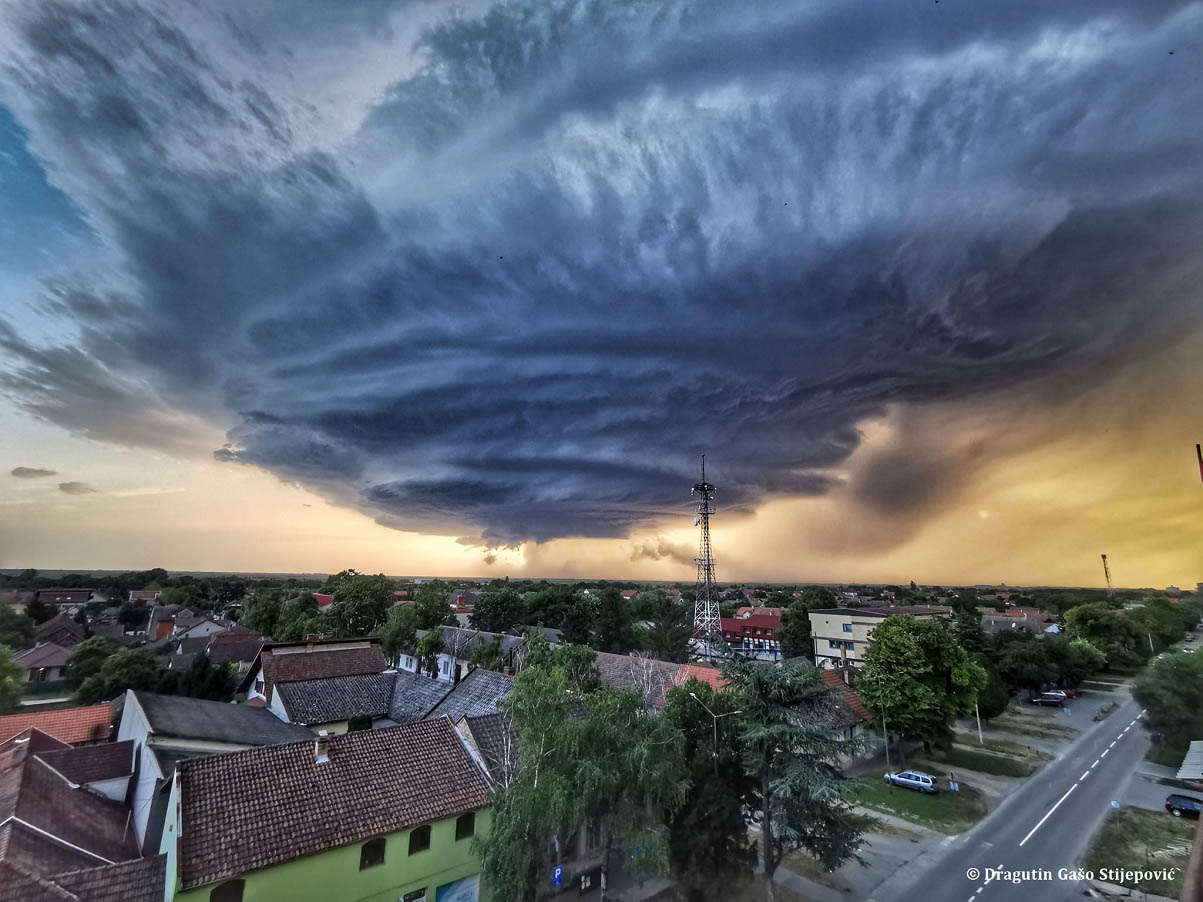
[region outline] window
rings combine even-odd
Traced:
[[[422,888],[405,894],[402,898],[402,902],[425,902],[426,898],[426,888]]]
[[[456,833],[455,837],[457,841],[473,836],[474,832],[475,816],[475,812],[469,812],[457,818],[456,825]]]
[[[855,643],[852,641],[848,641],[844,643],[845,649],[849,650],[853,650]]]
[[[243,879],[234,879],[221,884],[216,887],[211,891],[210,898],[210,902],[242,902],[243,897],[244,883]]]
[[[841,648],[841,642],[838,640],[829,640],[829,648],[836,649]]]
[[[409,855],[429,849],[430,845],[431,827],[428,825],[423,825],[411,831],[409,839]]]
[[[384,838],[375,838],[367,842],[361,847],[360,866],[361,871],[365,869],[383,864],[385,860],[385,848],[386,842]]]
[[[852,632],[853,630],[852,624],[848,623],[844,623],[842,627],[843,632]]]

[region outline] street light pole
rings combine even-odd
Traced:
[[[883,733],[883,738],[884,740],[887,768],[890,768],[890,758],[889,739],[884,712],[884,709],[882,713]]]
[[[977,721],[977,725],[979,736],[979,744],[984,746],[984,741],[982,731],[980,713],[978,702],[975,699],[975,714]]]
[[[713,757],[715,772],[717,776],[717,720],[722,717],[730,716],[742,713],[742,711],[738,710],[716,715],[693,691],[688,695],[700,704],[712,718],[713,722]]]

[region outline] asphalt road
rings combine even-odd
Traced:
[[[1111,716],[1085,730],[1061,758],[1049,764],[970,831],[937,850],[926,854],[894,879],[882,884],[871,898],[884,902],[903,900],[910,902],[1053,902],[1081,898],[1090,884],[1057,878],[1059,869],[1074,870],[1090,839],[1145,754],[1149,743],[1138,720],[1141,708],[1128,698]],[[1051,881],[1035,872],[1021,883],[990,875],[990,871],[1051,872]]]

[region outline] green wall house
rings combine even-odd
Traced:
[[[488,898],[479,884],[479,865],[471,850],[473,834],[487,828],[486,783],[480,764],[447,718],[184,761],[176,770],[161,847],[168,859],[165,902],[437,902],[479,902]]]

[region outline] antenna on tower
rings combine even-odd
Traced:
[[[712,553],[709,524],[709,519],[715,512],[713,500],[717,487],[707,482],[705,476],[705,454],[701,456],[701,480],[692,487],[691,494],[699,496],[694,524],[700,526],[699,555],[695,560],[697,567],[697,580],[695,602],[694,631],[695,638],[704,641],[707,657],[713,656],[715,643],[721,640],[718,594],[715,584],[715,564]]]

